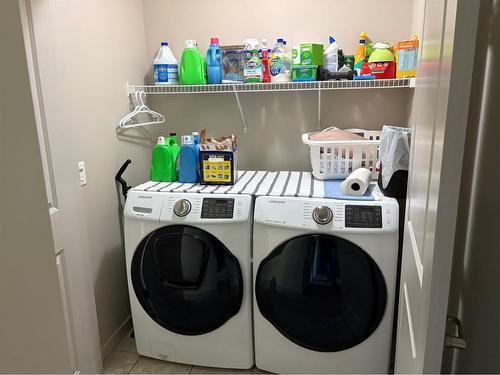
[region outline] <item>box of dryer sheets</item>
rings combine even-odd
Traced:
[[[206,136],[206,129],[202,129],[200,133],[200,183],[208,185],[231,185],[236,183],[238,174],[238,156],[236,140],[236,136],[232,135],[218,138],[210,138]]]
[[[419,36],[415,35],[413,40],[409,40],[397,42],[392,48],[396,63],[396,78],[408,78],[416,76],[417,63],[419,43],[418,37]]]

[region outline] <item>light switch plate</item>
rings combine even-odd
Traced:
[[[86,185],[87,181],[86,176],[85,165],[84,161],[80,161],[78,164],[79,175],[80,179],[80,186],[82,186]]]

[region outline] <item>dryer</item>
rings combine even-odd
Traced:
[[[176,362],[206,366],[248,369],[253,366],[251,257],[252,196],[237,194],[220,195],[197,193],[178,193],[133,189],[129,191],[124,211],[124,226],[127,275],[132,316],[138,353],[145,356]]]
[[[355,201],[283,196],[259,196],[255,202],[254,225],[254,328],[256,365],[261,369],[279,373],[385,373],[389,371],[395,292],[398,240],[398,203],[390,198],[372,201]]]

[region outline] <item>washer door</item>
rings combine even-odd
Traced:
[[[162,227],[148,235],[140,242],[132,259],[131,276],[134,291],[141,305],[151,318],[167,330],[184,335],[201,335],[217,329],[238,312],[242,303],[243,285],[241,269],[238,261],[230,252],[221,241],[209,233],[197,228],[181,225]]]
[[[260,311],[265,318],[288,339],[305,348],[322,352],[336,352],[354,347],[369,337],[376,329],[383,317],[387,300],[386,286],[382,273],[372,258],[363,250],[349,241],[333,236],[321,234],[299,236],[289,240],[272,251],[261,263],[257,272],[255,284],[256,300]]]

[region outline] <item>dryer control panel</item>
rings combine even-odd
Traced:
[[[372,232],[389,231],[395,231],[398,227],[399,208],[396,200],[391,198],[384,198],[378,201],[354,201],[314,198],[286,197],[257,197],[255,211],[255,221],[263,224],[281,226],[300,229],[314,229],[328,231]]]

